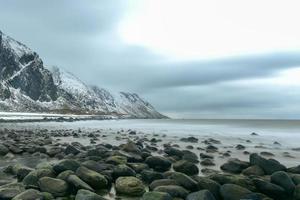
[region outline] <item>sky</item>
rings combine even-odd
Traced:
[[[10,36],[20,41],[38,53],[46,65],[54,65],[71,72],[90,85],[97,85],[113,91],[124,91],[135,92],[151,103],[160,112],[174,118],[255,118],[300,119],[300,29],[299,22],[300,16],[298,0],[226,0],[162,0],[88,0],[0,0],[0,30]]]

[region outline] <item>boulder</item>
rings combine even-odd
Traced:
[[[114,168],[113,171],[112,175],[114,179],[116,179],[122,176],[136,176],[136,174],[134,170],[127,166],[123,164],[124,165],[119,165]]]
[[[288,172],[296,174],[300,174],[300,165],[297,165],[299,166],[288,168],[287,170]]]
[[[151,156],[147,158],[145,162],[149,167],[157,171],[162,171],[160,172],[168,171],[170,168],[172,163],[166,158],[159,156]]]
[[[234,159],[229,159],[225,164],[221,165],[221,169],[224,171],[232,173],[240,173],[245,169],[251,165],[247,162],[241,161],[238,159],[232,158]]]
[[[148,192],[144,193],[144,194],[142,198],[142,200],[170,200],[174,199],[167,193],[161,192]]]
[[[64,159],[66,160],[62,160],[57,163],[53,166],[53,170],[58,174],[64,171],[69,170],[74,171],[74,172],[80,167],[80,163],[77,161],[70,159]]]
[[[273,159],[266,159],[260,156],[256,153],[254,153],[250,155],[250,164],[253,165],[257,165],[263,169],[265,173],[265,174],[270,175],[274,173],[274,172],[281,171],[286,171],[287,169],[286,167],[277,161]]]
[[[210,179],[206,177],[194,176],[193,178],[198,184],[199,191],[200,190],[208,190],[213,194],[216,199],[220,199],[220,184],[215,181]]]
[[[12,199],[13,200],[44,200],[44,196],[43,195],[40,191],[34,189],[31,189],[27,190],[19,194]]]
[[[168,186],[160,186],[155,188],[154,191],[157,192],[162,192],[167,193],[174,198],[176,198],[176,197],[185,199],[189,192],[187,190],[180,186],[170,185],[166,185]]]
[[[53,170],[45,168],[39,168],[41,169],[37,169],[31,172],[26,176],[25,177],[22,182],[26,187],[27,188],[38,188],[38,182],[40,178],[45,177],[49,177],[54,178],[55,176],[55,172],[54,174]]]
[[[9,150],[5,145],[1,144],[0,144],[0,156],[5,156],[8,152],[9,154]]]
[[[94,189],[89,186],[88,184],[83,181],[77,176],[73,174],[71,176],[70,174],[67,178],[67,182],[78,190],[82,189],[87,190],[94,192]]]
[[[99,189],[104,189],[108,187],[108,181],[103,175],[89,169],[85,167],[79,167],[76,171],[76,175],[82,180],[94,189],[96,190]]]
[[[64,151],[66,155],[71,154],[76,155],[80,153],[80,150],[76,147],[72,145],[68,145],[65,150],[66,151]]]
[[[254,179],[253,181],[256,187],[260,192],[277,200],[278,198],[278,200],[282,199],[286,199],[286,195],[285,190],[281,187],[275,184],[273,184],[269,182],[259,179]]]
[[[191,176],[194,175],[198,175],[199,171],[198,167],[193,163],[185,160],[181,160],[173,164],[173,168],[175,171],[184,173]]]
[[[152,182],[149,186],[149,190],[151,191],[155,189],[156,187],[168,185],[179,185],[175,180],[169,179],[158,179],[160,180],[156,180]]]
[[[253,175],[256,176],[262,176],[264,175],[264,171],[257,165],[252,165],[254,166],[251,166],[243,170],[242,173],[247,176]]]
[[[0,188],[0,199],[7,200],[9,200],[13,198],[19,194],[25,191],[25,189],[23,185],[19,183],[9,183],[11,184],[2,185]]]
[[[294,183],[287,173],[282,171],[280,171],[273,173],[271,176],[271,182],[282,187],[287,193],[292,194],[293,194],[295,188],[295,184]]]
[[[170,179],[171,179],[175,180],[178,184],[179,185],[190,191],[196,191],[198,190],[198,186],[197,182],[190,177],[182,173],[178,172],[175,172],[171,174]]]
[[[116,165],[122,164],[126,164],[127,162],[127,158],[124,156],[111,156],[106,159],[106,163]]]
[[[224,200],[239,200],[244,199],[245,196],[251,194],[249,193],[253,193],[251,191],[247,189],[237,185],[233,184],[225,184],[221,186],[220,190],[221,196],[222,196]]]
[[[297,185],[295,188],[293,198],[295,200],[300,200],[300,185]]]
[[[164,151],[167,155],[172,156],[177,156],[178,158],[182,158],[182,157],[184,154],[182,151],[174,147],[168,147],[167,149],[166,147]]]
[[[47,177],[42,177],[44,178],[40,178],[38,183],[39,185],[40,190],[43,192],[47,192],[51,194],[55,197],[63,197],[67,195],[69,191],[69,188],[67,182],[64,181],[64,180]]]
[[[216,200],[214,196],[210,191],[206,190],[202,190],[197,192],[191,193],[187,196],[186,200]]]
[[[81,189],[79,190],[78,191],[75,197],[75,200],[106,200],[106,199],[95,193],[88,190]]]
[[[157,172],[150,170],[143,170],[141,173],[141,177],[144,182],[149,183],[153,182],[154,181],[159,179],[163,179],[163,174],[159,173],[161,172]]]
[[[134,177],[119,177],[116,181],[115,188],[117,193],[120,194],[131,196],[141,196],[146,192],[145,187],[142,181]]]

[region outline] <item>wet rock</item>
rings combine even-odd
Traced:
[[[257,189],[264,194],[271,197],[275,199],[286,199],[286,197],[285,190],[281,187],[279,186],[268,182],[260,179],[254,179],[253,181]]]
[[[116,165],[122,164],[126,164],[127,162],[127,158],[124,156],[111,156],[106,159],[106,163]]]
[[[300,185],[297,185],[294,191],[293,199],[296,200],[300,200]]]
[[[255,153],[250,155],[250,164],[253,165],[257,165],[263,169],[265,173],[269,175],[275,173],[273,172],[282,171],[286,171],[287,169],[286,167],[277,161],[273,159],[266,159],[262,157]]]
[[[176,156],[180,158],[182,158],[182,157],[184,154],[182,151],[174,147],[169,147],[164,150],[164,151],[167,155],[172,156]]]
[[[212,159],[215,157],[212,155],[204,153],[200,153],[200,158],[203,159],[207,159],[205,158]]]
[[[9,149],[5,146],[2,144],[0,144],[0,156],[5,156],[8,152],[9,154]]]
[[[72,145],[68,145],[65,150],[66,151],[64,151],[66,155],[71,154],[76,155],[80,153],[80,150],[74,146]]]
[[[85,167],[79,167],[76,171],[76,175],[82,180],[89,185],[94,189],[104,189],[108,187],[108,180],[102,175]]]
[[[138,153],[139,155],[141,152],[141,151],[140,147],[133,142],[132,141],[128,141],[128,143],[127,143],[121,147],[122,150],[126,152]]]
[[[220,190],[221,196],[222,196],[224,200],[239,200],[244,199],[245,196],[250,194],[251,192],[251,191],[238,185],[232,184],[225,184],[221,186]]]
[[[172,198],[168,193],[162,192],[148,192],[144,193],[144,194],[142,198],[142,200],[172,200]]]
[[[23,180],[29,173],[33,171],[33,169],[28,167],[22,166],[24,167],[20,167],[17,171],[16,176],[17,174],[17,178],[19,182]]]
[[[186,200],[216,200],[212,193],[210,191],[206,190],[202,190],[197,192],[192,193],[187,196]]]
[[[294,190],[295,186],[295,185],[292,180],[287,173],[282,171],[280,171],[273,173],[271,176],[271,182],[282,187],[287,193],[292,194]]]
[[[218,148],[216,146],[212,145],[208,145],[206,148],[206,152],[209,153],[214,153],[218,151]]]
[[[264,151],[259,153],[261,154],[260,155],[269,157],[274,156],[275,156],[273,153]]]
[[[95,193],[88,190],[81,189],[80,191],[79,189],[76,195],[75,200],[106,200],[106,199]]]
[[[116,186],[115,184],[116,190],[116,191],[118,194],[122,194],[130,196],[141,196],[146,192],[145,187],[142,182],[142,181],[134,177],[121,177],[116,180]]]
[[[12,184],[7,184],[0,187],[0,199],[7,200],[9,200],[13,198],[19,194],[25,191],[25,189],[23,185],[19,183],[10,183]]]
[[[254,132],[250,134],[253,136],[258,136],[258,134]]]
[[[182,160],[180,161],[179,161],[173,164],[173,168],[175,171],[184,173],[188,175],[197,175],[199,173],[199,169],[198,168],[195,164],[188,161]]]
[[[211,192],[214,196],[216,199],[220,199],[220,184],[215,181],[212,180],[206,177],[194,176],[193,178],[198,184],[199,191],[200,190],[207,190]]]
[[[65,181],[67,181],[67,180],[70,175],[74,175],[76,173],[70,170],[67,170],[62,172],[55,178],[61,179]]]
[[[197,143],[198,141],[198,139],[194,137],[189,137],[185,138],[181,138],[180,141],[186,142]]]
[[[37,169],[31,172],[26,176],[25,177],[22,182],[26,187],[27,188],[38,188],[38,182],[40,178],[44,177],[48,177],[55,178],[55,174],[52,169],[50,169],[44,168],[46,169],[40,168],[42,169]]]
[[[136,173],[139,173],[146,169],[149,169],[149,166],[147,164],[143,163],[127,163],[127,165],[133,169]]]
[[[199,163],[198,156],[193,152],[186,150],[183,151],[184,155],[183,154],[182,159],[193,163]]]
[[[300,183],[300,175],[298,174],[293,174],[295,175],[291,175],[291,177],[293,181],[295,184],[295,185],[299,185]]]
[[[68,185],[64,180],[47,177],[42,177],[44,178],[39,179],[39,186],[40,190],[44,192],[48,192],[52,194],[55,197],[63,197],[67,195],[69,191],[69,189]]]
[[[252,180],[247,177],[239,175],[229,174],[213,174],[209,176],[209,178],[217,182],[222,185],[225,184],[233,184],[238,185],[242,187],[244,187],[252,191],[255,191],[256,189],[252,181]]]
[[[182,173],[178,172],[175,172],[171,174],[170,179],[171,179],[175,180],[178,184],[179,185],[190,191],[196,191],[198,190],[198,186],[197,182],[190,177]]]
[[[235,148],[238,150],[244,150],[246,147],[244,145],[238,144]]]
[[[44,197],[40,191],[32,189],[28,189],[30,190],[27,190],[19,194],[12,199],[13,200],[44,200]]]
[[[62,172],[67,170],[71,170],[75,172],[80,166],[80,163],[78,161],[70,159],[67,159],[63,160],[57,163],[53,166],[53,170],[58,174]]]
[[[252,165],[254,166],[251,166],[247,168],[242,171],[243,174],[248,176],[253,175],[258,176],[262,176],[264,175],[264,171],[258,166],[256,165]]]
[[[149,183],[153,182],[154,181],[159,179],[163,179],[163,175],[161,173],[150,170],[143,170],[141,173],[141,177],[144,182]]]
[[[162,172],[166,171],[170,169],[172,163],[166,158],[159,156],[151,156],[147,158],[145,162],[149,167],[157,171],[161,171]]]
[[[154,189],[155,192],[163,192],[167,193],[174,198],[176,197],[185,199],[188,194],[188,191],[182,187],[181,186],[169,185],[167,186],[160,186]]]
[[[299,165],[295,167],[288,168],[287,171],[291,173],[300,174],[300,165]]]
[[[155,189],[156,187],[170,185],[178,185],[178,184],[175,180],[169,179],[158,179],[160,180],[156,180],[152,182],[149,186],[149,188],[151,191]]]
[[[94,188],[93,190],[88,184],[81,180],[78,176],[74,175],[69,175],[67,178],[67,182],[71,185],[75,187],[77,190],[81,189],[88,190],[94,192]]]
[[[212,159],[206,158],[204,159],[200,162],[201,165],[206,166],[215,166],[215,164]]]
[[[232,158],[234,159],[229,159],[225,164],[221,165],[221,169],[224,171],[232,173],[241,173],[242,171],[243,170],[249,167],[250,165],[250,163],[242,161],[241,161],[238,159]]]
[[[100,173],[105,170],[111,169],[115,166],[114,165],[105,163],[100,163],[93,160],[90,160],[83,162],[81,165],[89,169],[97,172]]]
[[[112,175],[114,179],[116,179],[122,176],[136,176],[136,172],[132,169],[129,167],[125,165],[120,165],[116,166],[113,170],[113,171]]]

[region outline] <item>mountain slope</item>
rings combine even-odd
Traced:
[[[105,89],[87,85],[72,74],[56,67],[45,67],[42,61],[37,54],[23,44],[0,32],[0,110],[11,111],[26,111],[34,112],[38,111],[51,112],[65,112],[78,113],[101,114],[112,114],[125,116],[135,118],[163,118],[164,116],[157,112],[151,104],[142,99],[136,94],[121,92],[114,95]]]

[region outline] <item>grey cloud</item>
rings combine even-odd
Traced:
[[[265,85],[244,87],[229,82],[237,80],[260,77],[271,77],[279,71],[300,66],[300,52],[279,52],[209,60],[187,61],[178,61],[166,58],[142,47],[125,44],[118,36],[117,25],[128,12],[128,2],[121,0],[53,0],[49,1],[33,0],[0,0],[0,30],[29,46],[39,54],[47,65],[56,65],[70,71],[88,83],[114,90],[123,90],[139,93],[160,110],[166,113],[176,113],[182,116],[221,117],[228,116],[269,116],[273,115],[290,117],[300,112],[297,106],[300,99],[300,94],[288,88],[284,88],[280,91],[274,88]]]

